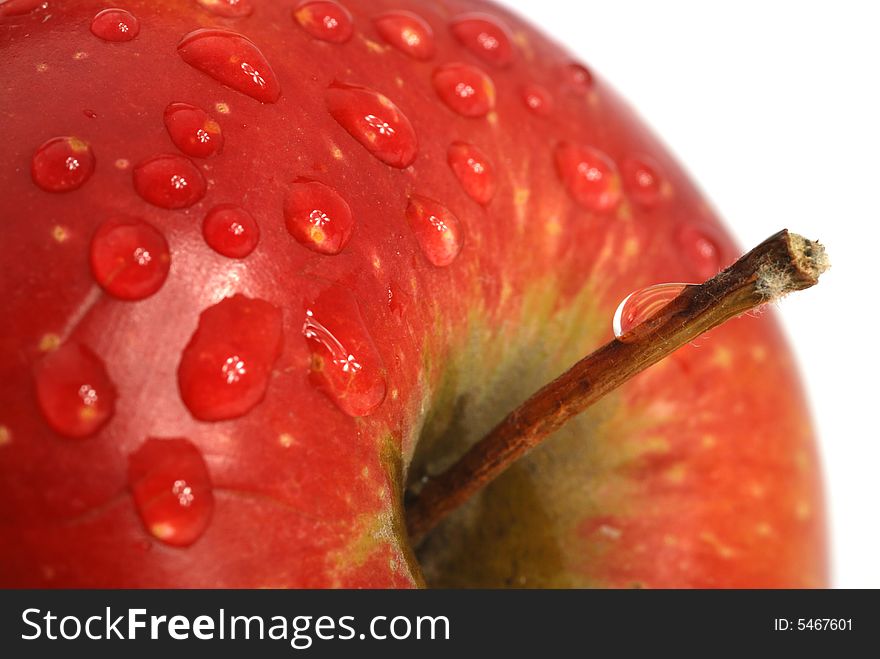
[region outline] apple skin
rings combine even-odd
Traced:
[[[644,373],[578,418],[438,528],[415,557],[404,535],[401,503],[404,485],[445,465],[530,393],[609,337],[616,304],[634,289],[660,282],[703,280],[734,259],[738,249],[680,166],[603,79],[576,68],[570,55],[503,7],[470,1],[344,0],[354,27],[350,38],[317,39],[294,19],[295,2],[249,1],[250,15],[225,18],[212,2],[119,0],[139,20],[139,32],[131,41],[105,41],[89,32],[92,19],[107,3],[87,0],[32,9],[20,0],[0,5],[0,108],[4,129],[0,192],[3,333],[0,338],[0,584],[9,587],[404,587],[419,586],[815,587],[827,584],[825,521],[815,444],[795,365],[771,313],[736,319]],[[203,312],[238,293],[280,309],[282,340],[277,354],[263,349],[270,371],[260,401],[235,418],[201,421],[183,401],[178,368]],[[99,431],[85,438],[66,438],[50,428],[38,402],[35,378],[48,353],[74,342],[87,347],[103,364],[116,392],[112,413]],[[204,464],[196,496],[210,496],[213,510],[175,546],[140,517],[138,503],[154,495],[128,478],[149,438],[184,438],[195,447],[180,464]],[[224,134],[220,154],[191,158],[205,179],[205,197],[184,209],[157,208],[134,190],[132,169],[150,157],[180,154],[162,118],[171,102],[192,104],[214,119]],[[169,244],[170,272],[157,293],[125,301],[99,288],[88,263],[92,237],[106,219],[137,218],[156,227]],[[303,332],[306,306],[330,289],[330,306],[373,357],[369,374],[386,388],[372,413],[356,417],[342,410],[379,391],[352,391],[342,408],[321,383],[321,363]],[[335,83],[365,86],[385,94],[408,119],[418,140],[414,163],[403,168],[386,164],[357,141],[327,109],[326,90]],[[223,84],[184,61],[176,48],[185,34],[212,26],[243,33],[265,55],[281,90],[276,102],[263,102]],[[349,241],[336,255],[309,250],[286,230],[283,208],[291,186],[302,178],[325,183],[346,201],[355,220]],[[34,150],[55,136],[75,136],[92,146],[95,172],[75,190],[52,193],[35,185],[30,172]],[[618,172],[598,211],[578,203],[557,171],[559,143],[598,148]],[[446,266],[433,265],[406,216],[411,196],[438,201],[460,221],[462,251]],[[431,81],[437,67],[458,62],[481,69],[495,85],[494,109],[483,116],[462,116],[441,99]],[[209,248],[201,234],[204,216],[221,203],[242,206],[259,224],[259,244],[245,259],[228,258]],[[488,203],[478,203],[463,187],[447,160],[453,142],[473,143],[493,167],[495,188]],[[373,19],[397,9],[413,12],[433,29],[433,47],[411,56],[384,41]],[[506,26],[510,52],[499,58],[462,45],[449,22],[475,10]]]

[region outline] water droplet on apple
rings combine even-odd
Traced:
[[[264,103],[275,103],[280,96],[280,86],[274,72],[260,50],[246,37],[235,32],[219,29],[198,29],[186,35],[177,46],[178,52],[184,61],[223,84]]]
[[[34,153],[31,165],[32,180],[41,188],[49,192],[65,192],[77,189],[85,183],[94,172],[95,158],[90,145],[77,137],[55,137],[42,144]]]
[[[349,292],[337,286],[328,286],[306,304],[302,330],[312,355],[311,381],[332,399],[343,412],[355,417],[365,416],[373,412],[385,398],[387,386],[382,360],[363,322],[355,299]]]
[[[722,262],[722,254],[718,242],[711,234],[709,228],[696,226],[691,224],[683,224],[678,227],[675,236],[676,240],[695,276],[705,280],[714,276],[721,270]]]
[[[204,532],[210,521],[214,506],[212,484],[205,461],[200,450],[186,438],[148,438],[136,451],[129,455],[128,474],[128,484],[139,516],[146,530],[157,539],[166,544],[177,547],[185,547],[194,543]]]
[[[471,52],[484,61],[495,66],[502,67],[508,66],[513,62],[514,52],[507,28],[494,18],[486,14],[475,13],[459,16],[451,22],[450,29],[457,40]]]
[[[566,81],[570,88],[579,93],[585,93],[591,89],[594,81],[592,73],[583,65],[576,63],[567,64],[564,72]]]
[[[239,207],[231,204],[223,204],[215,207],[208,212],[203,221],[202,230],[206,243],[217,252],[230,258],[243,258],[249,255],[256,247],[259,241],[260,233],[257,223],[251,214]]]
[[[451,264],[461,251],[464,239],[462,227],[457,217],[442,204],[424,196],[414,195],[410,198],[406,211],[406,217],[419,245],[426,257],[433,265],[442,267]]]
[[[399,322],[403,321],[406,315],[406,310],[408,307],[408,297],[400,286],[389,284],[386,291],[388,307],[394,318]]]
[[[262,400],[267,388],[274,363],[280,354],[282,342],[282,315],[279,309],[266,301],[237,294],[209,307],[201,313],[197,328],[183,352],[178,369],[178,383],[182,399],[194,417],[204,421],[214,421],[234,418],[244,415]]]
[[[351,15],[346,8],[331,0],[305,0],[297,5],[293,12],[294,18],[305,31],[314,38],[332,43],[341,44],[347,42],[353,34],[353,24]]]
[[[388,43],[402,52],[418,60],[427,60],[433,57],[435,50],[433,33],[428,23],[418,16],[410,12],[404,11],[396,11],[380,15],[374,20],[374,24],[381,37]]]
[[[174,144],[186,155],[199,158],[206,158],[219,153],[222,148],[224,141],[221,129],[218,123],[200,108],[186,103],[172,103],[164,110],[164,122],[167,130]]]
[[[8,0],[0,4],[0,18],[5,17],[19,16],[27,14],[39,8],[46,9],[49,3],[44,0]]]
[[[149,223],[138,219],[113,218],[104,222],[93,235],[90,248],[90,264],[95,279],[104,290],[115,297],[126,300],[139,300],[150,296],[160,289],[167,277],[170,266],[170,255],[167,242],[161,232]]]
[[[101,359],[85,346],[75,342],[68,342],[43,357],[35,366],[35,380],[37,397],[40,409],[47,423],[59,434],[72,438],[83,438],[95,434],[113,416],[117,390],[108,375]]]
[[[253,12],[253,7],[250,0],[197,0],[198,4],[210,12],[216,15],[227,18],[240,18],[248,16]]]
[[[418,142],[413,127],[408,119],[393,102],[383,95],[366,87],[335,82],[325,91],[325,100],[329,111],[336,121],[371,153],[384,163],[397,168],[405,168],[415,160],[418,149]]]
[[[654,162],[645,157],[630,157],[623,162],[621,167],[624,187],[629,197],[638,204],[647,208],[653,207],[660,201],[662,180],[659,174],[659,170]]]
[[[495,89],[491,78],[483,71],[476,67],[461,63],[450,63],[440,67],[433,73],[433,84],[437,93],[446,105],[455,112],[465,117],[482,117],[495,107]]]
[[[615,337],[620,338],[625,335],[638,325],[644,322],[656,314],[671,301],[693,284],[677,283],[665,283],[647,287],[634,292],[627,296],[619,305],[614,315],[612,325]]]
[[[133,175],[135,189],[144,200],[158,207],[169,209],[177,209],[186,208],[193,205],[202,199],[206,193],[207,185],[203,176],[197,167],[187,158],[171,154],[156,156],[139,164],[134,168]]]
[[[324,184],[317,181],[299,180],[291,185],[284,206],[285,223],[289,232],[300,244],[319,253],[330,255],[339,254],[348,242],[354,227],[354,220],[348,204],[336,191]]]
[[[478,203],[483,205],[488,204],[494,195],[495,187],[495,178],[494,169],[487,157],[479,148],[472,144],[460,141],[451,143],[447,153],[448,163],[461,184],[466,193]]]
[[[597,212],[605,212],[615,209],[621,198],[621,186],[620,177],[612,160],[601,151],[593,147],[576,145],[564,142],[555,147],[555,161],[557,172],[573,199],[586,209]]]
[[[138,19],[131,13],[122,9],[112,8],[101,11],[93,18],[90,28],[92,33],[103,40],[115,42],[125,42],[133,40],[138,34],[140,28]]]
[[[553,106],[553,100],[549,91],[540,85],[530,84],[522,88],[522,96],[524,103],[528,109],[537,115],[542,116],[547,116],[552,112]]]

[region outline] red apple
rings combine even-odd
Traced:
[[[444,467],[526,396],[609,337],[613,310],[627,293],[653,283],[703,280],[731,261],[739,251],[678,164],[604,81],[515,15],[483,2],[198,0],[49,3],[8,0],[0,3],[2,288],[0,406],[0,583],[5,586],[399,587],[421,585],[788,587],[826,584],[823,507],[813,435],[795,367],[772,315],[739,318],[649,370],[572,422],[438,528],[414,556],[401,520],[404,486]]]

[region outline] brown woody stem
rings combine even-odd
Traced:
[[[530,450],[539,444],[573,417],[634,376],[709,330],[745,312],[792,292],[813,286],[829,265],[823,246],[783,229],[751,250],[731,266],[703,284],[689,287],[658,312],[618,339],[613,340],[578,362],[569,370],[541,389],[506,417],[445,472],[428,480],[406,510],[407,528],[415,545],[443,519]]]

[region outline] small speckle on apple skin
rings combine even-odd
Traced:
[[[69,236],[69,232],[64,226],[60,225],[56,225],[52,230],[52,235],[54,240],[58,243],[65,243]]]
[[[46,333],[41,337],[38,348],[42,352],[49,352],[58,348],[61,343],[61,338],[55,333]]]

